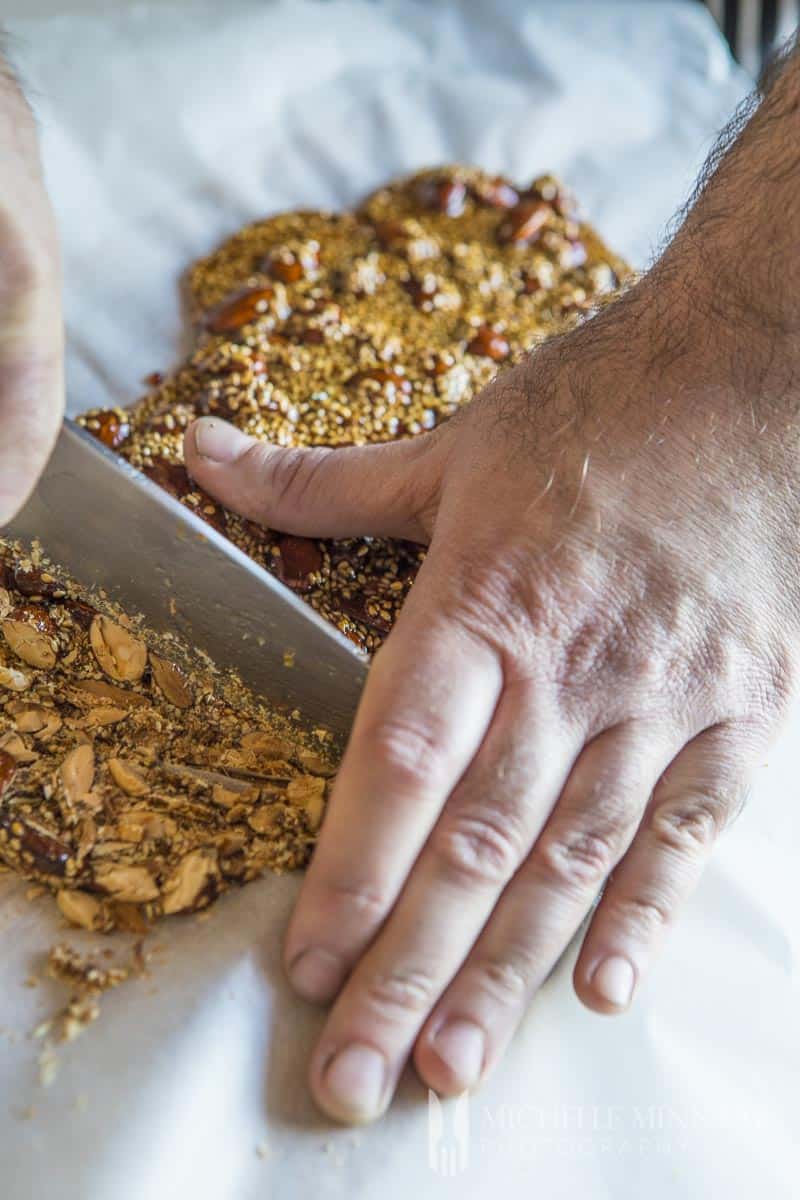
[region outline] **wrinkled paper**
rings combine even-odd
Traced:
[[[357,1132],[332,1127],[315,1114],[304,1089],[305,1060],[323,1016],[289,994],[280,970],[280,938],[299,880],[272,877],[223,898],[207,919],[170,920],[151,935],[151,973],[104,997],[100,1022],[59,1054],[59,1073],[47,1090],[37,1083],[37,1044],[26,1035],[60,1003],[56,985],[23,986],[62,931],[50,898],[26,901],[24,886],[0,876],[0,1194],[7,1200],[57,1195],[62,1200],[254,1200],[258,1197],[542,1196],[567,1199],[795,1196],[800,1139],[795,1090],[800,1077],[797,768],[791,729],[759,776],[752,804],[723,843],[631,1015],[611,1020],[588,1014],[570,991],[574,947],[539,994],[504,1063],[478,1096],[428,1112],[426,1093],[410,1076],[385,1121]],[[469,160],[524,180],[547,168],[563,173],[610,244],[644,266],[720,128],[746,89],[702,5],[690,3],[368,2],[282,2],[136,6],[110,14],[15,23],[16,55],[42,125],[43,153],[64,240],[70,408],[134,400],[147,373],[174,363],[182,340],[177,281],[183,267],[244,222],[282,207],[343,206],[394,174],[445,160]],[[73,945],[96,946],[100,937],[70,932]]]

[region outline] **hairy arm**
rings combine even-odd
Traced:
[[[503,373],[456,418],[432,434],[391,446],[297,453],[263,445],[209,417],[186,432],[187,465],[205,489],[250,518],[293,532],[322,536],[399,535],[430,542],[426,561],[391,634],[373,663],[316,850],[286,937],[286,970],[301,995],[334,1004],[311,1059],[310,1085],[322,1108],[343,1120],[369,1120],[383,1111],[410,1056],[427,1085],[447,1094],[476,1086],[499,1060],[529,1003],[587,914],[591,916],[574,972],[575,989],[587,1007],[617,1013],[629,1007],[720,834],[742,806],[750,778],[800,687],[800,407],[798,400],[800,269],[798,58],[790,55],[724,138],[674,239],[649,273],[598,315]]]
[[[798,399],[798,334],[800,330],[800,50],[795,40],[772,67],[759,88],[742,104],[709,157],[676,234],[648,278],[651,293],[662,292],[667,303],[682,294],[687,318],[697,323],[704,321],[712,328],[759,428],[765,420],[773,423],[782,411],[794,418]]]

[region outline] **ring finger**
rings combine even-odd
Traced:
[[[584,748],[540,837],[501,898],[489,922],[464,965],[426,1023],[416,1045],[414,1057],[419,1074],[430,1087],[447,1094],[473,1087],[500,1058],[536,989],[542,984],[587,912],[607,876],[630,843],[656,782],[677,751],[676,741],[643,722],[630,722],[602,732]],[[461,1051],[466,1043],[473,1047],[468,1061]]]

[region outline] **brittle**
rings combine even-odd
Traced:
[[[186,360],[170,376],[150,376],[151,390],[133,410],[95,410],[82,417],[84,426],[280,579],[368,653],[375,651],[391,628],[425,555],[422,546],[370,537],[335,541],[300,537],[262,528],[229,512],[194,484],[183,466],[182,433],[196,416],[219,415],[251,434],[283,446],[345,446],[413,437],[436,428],[472,399],[502,365],[514,362],[550,335],[576,324],[629,276],[628,268],[577,215],[574,200],[558,179],[545,174],[524,187],[476,168],[450,166],[427,170],[379,189],[354,212],[289,211],[247,226],[190,269],[186,278],[193,344]]]
[[[0,582],[5,616],[0,622],[0,861],[55,893],[60,913],[73,925],[100,932],[120,927],[142,931],[157,917],[204,908],[229,887],[253,879],[265,869],[286,870],[304,865],[315,841],[334,767],[325,730],[311,735],[260,704],[235,680],[222,688],[207,669],[193,669],[179,643],[154,639],[131,617],[100,598],[89,598],[45,564],[39,552],[28,556],[0,541]]]

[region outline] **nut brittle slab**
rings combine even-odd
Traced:
[[[131,410],[95,410],[82,417],[84,427],[155,480],[309,602],[368,654],[375,651],[389,632],[422,561],[424,549],[411,543],[368,538],[337,541],[296,537],[260,527],[229,512],[195,486],[183,466],[182,433],[196,416],[218,414],[251,434],[283,446],[346,446],[413,437],[436,428],[467,402],[504,366],[584,317],[627,278],[628,268],[578,216],[571,194],[552,176],[542,176],[524,187],[474,168],[449,166],[424,171],[379,189],[354,212],[289,211],[246,226],[188,271],[185,285],[192,349],[172,374],[150,376],[151,391]]]

